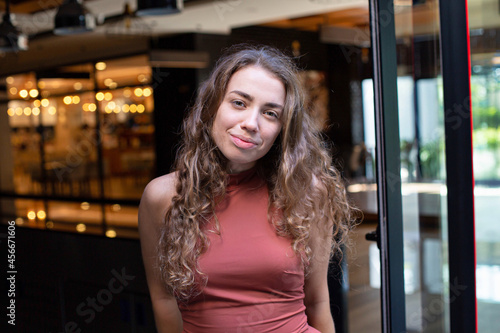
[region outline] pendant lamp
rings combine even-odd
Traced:
[[[65,0],[63,4],[58,9],[55,18],[55,23],[54,34],[59,35],[69,35],[82,33],[91,31],[95,28],[96,22],[95,18],[85,7],[82,3],[82,0]]]
[[[183,0],[137,0],[137,8],[136,15],[141,16],[164,15],[174,14],[182,11],[183,5]]]
[[[5,52],[15,52],[29,49],[28,48],[28,40],[27,36],[16,29],[16,28],[12,23],[10,17],[10,1],[8,0],[6,2],[6,11],[3,17],[3,21],[0,25],[0,51]]]

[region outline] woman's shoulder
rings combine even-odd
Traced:
[[[173,172],[153,179],[146,186],[142,195],[139,211],[144,211],[150,214],[160,216],[164,215],[170,206],[172,198],[176,195],[177,173]]]
[[[150,199],[158,198],[173,197],[176,193],[177,176],[177,172],[173,172],[168,174],[155,178],[148,183],[144,190],[143,197]]]

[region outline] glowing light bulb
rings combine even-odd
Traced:
[[[98,70],[105,70],[106,68],[107,67],[105,62],[98,62],[95,64],[95,68]]]
[[[134,89],[134,95],[138,97],[141,97],[143,95],[143,91],[142,88],[138,87],[139,88]]]
[[[37,217],[41,220],[45,219],[46,218],[46,214],[45,211],[41,210],[37,212]]]
[[[37,97],[38,95],[39,94],[37,89],[32,89],[29,91],[29,95],[33,98]]]
[[[29,211],[27,214],[28,219],[30,220],[34,220],[36,217],[36,213],[33,211]]]

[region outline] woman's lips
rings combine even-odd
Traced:
[[[234,144],[238,147],[244,149],[249,149],[254,147],[257,145],[256,143],[252,141],[248,141],[239,137],[232,135],[231,134],[231,138]]]

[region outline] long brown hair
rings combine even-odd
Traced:
[[[339,172],[332,165],[330,154],[305,107],[305,98],[293,59],[274,48],[267,46],[238,45],[229,49],[224,56],[220,58],[208,79],[201,85],[195,102],[183,124],[183,140],[176,159],[177,193],[173,198],[160,233],[158,263],[162,278],[168,291],[181,300],[186,300],[200,292],[207,278],[198,269],[198,259],[210,244],[202,227],[212,218],[216,203],[214,198],[224,197],[227,183],[226,159],[216,146],[211,131],[215,116],[224,96],[229,80],[236,71],[248,66],[258,66],[268,71],[283,82],[286,93],[281,132],[271,150],[257,164],[258,172],[266,180],[269,189],[270,207],[280,212],[280,218],[270,214],[270,219],[279,235],[291,238],[294,250],[301,258],[307,273],[308,262],[314,257],[309,244],[311,227],[321,226],[325,235],[331,234],[333,225],[333,244],[332,253],[340,253],[340,245],[343,241],[353,219],[352,213]]]

